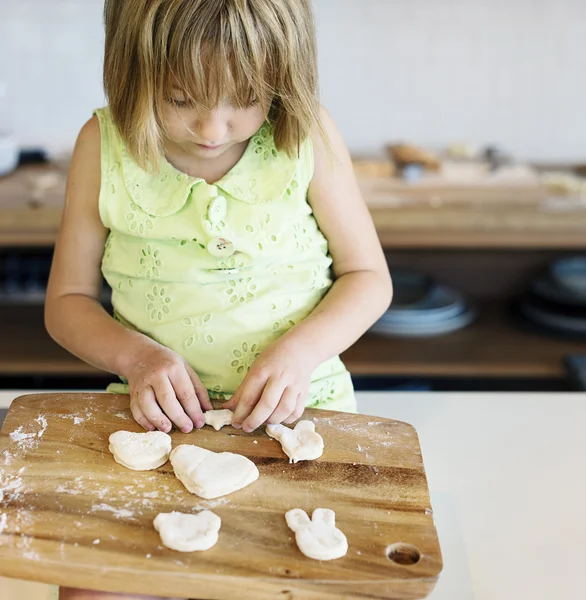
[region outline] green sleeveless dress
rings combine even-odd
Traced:
[[[318,226],[306,198],[314,167],[312,142],[304,142],[296,159],[276,150],[271,126],[266,122],[251,139],[240,161],[221,179],[212,185],[178,171],[163,157],[156,176],[141,169],[131,157],[112,120],[108,107],[95,111],[100,123],[102,182],[98,207],[104,225],[109,231],[101,269],[111,288],[115,317],[126,326],[143,333],[186,358],[215,400],[229,399],[263,349],[313,312],[332,285],[331,261],[326,240]],[[319,366],[313,374],[307,406],[354,412],[356,404],[351,378],[337,356]],[[111,391],[128,392],[126,384],[111,385]]]

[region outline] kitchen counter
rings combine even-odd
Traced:
[[[586,573],[582,567],[586,556],[586,481],[584,477],[584,462],[586,455],[586,394],[453,394],[361,393],[359,397],[359,412],[408,422],[415,426],[419,434],[444,561],[444,569],[431,600],[576,600],[583,598],[586,590]],[[0,393],[0,409],[20,393]]]

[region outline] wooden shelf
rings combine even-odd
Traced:
[[[484,304],[480,308],[480,316],[477,322],[466,329],[446,336],[425,339],[389,338],[368,334],[344,354],[343,358],[351,372],[356,375],[482,377],[516,377],[553,378],[566,376],[562,357],[571,354],[586,354],[586,343],[562,341],[520,331],[508,324],[505,315],[505,308],[501,305]],[[41,307],[0,307],[4,343],[0,348],[0,374],[13,375],[97,376],[101,372],[81,362],[54,343],[44,331]]]
[[[586,249],[586,206],[583,202],[567,200],[552,204],[539,193],[513,187],[479,191],[465,188],[434,190],[415,190],[388,178],[360,178],[359,183],[372,215],[383,246],[394,249],[472,248],[477,249],[552,249],[567,250]],[[23,167],[10,176],[0,179],[0,247],[49,246],[54,244],[60,222],[65,190],[65,166],[51,167]],[[37,182],[48,174],[53,175],[53,186],[40,193]]]
[[[373,177],[361,177],[358,182],[370,210],[383,247],[397,249],[453,248],[488,249],[586,249],[586,239],[583,233],[586,228],[586,204],[581,197],[551,198],[546,188],[540,185],[494,185],[490,186],[468,185],[411,185],[391,178]]]
[[[556,378],[567,376],[562,359],[568,354],[586,354],[586,342],[563,341],[519,330],[508,322],[507,311],[504,305],[488,303],[480,306],[480,315],[477,321],[465,329],[445,336],[426,338],[390,338],[369,334],[346,352],[342,357],[353,374],[362,375],[482,377]]]
[[[523,250],[549,249],[564,250],[586,250],[586,213],[574,211],[561,214],[550,213],[544,214],[527,209],[517,210],[504,210],[484,206],[482,209],[458,208],[435,210],[431,207],[425,209],[395,209],[371,208],[371,213],[382,245],[387,249],[500,249]]]
[[[0,318],[3,342],[0,346],[0,375],[18,375],[95,376],[101,374],[100,371],[84,363],[64,350],[54,342],[46,332],[43,320],[43,309],[39,306],[0,306]]]

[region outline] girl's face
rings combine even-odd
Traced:
[[[165,104],[164,113],[166,132],[166,141],[173,147],[192,157],[205,160],[219,157],[231,148],[250,139],[262,125],[268,114],[268,108],[256,103],[244,108],[239,108],[227,100],[212,110],[207,110],[194,106],[188,102],[183,92],[178,89],[173,89]]]

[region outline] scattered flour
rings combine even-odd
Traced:
[[[192,507],[192,510],[196,511],[209,510],[221,506],[229,504],[229,500],[225,498],[221,498],[216,500],[205,501],[201,504],[196,505]]]
[[[37,434],[37,437],[42,437],[47,427],[47,422],[46,418],[42,415],[35,419],[35,420],[41,427]]]
[[[58,493],[63,493],[71,495],[77,495],[82,494],[82,491],[77,489],[69,489],[64,486],[64,485],[60,484],[56,487],[55,492]]]
[[[7,515],[3,513],[1,514],[0,515],[0,534],[4,532],[2,531],[5,531],[7,527]]]
[[[103,503],[96,505],[92,505],[92,512],[111,512],[117,518],[129,518],[134,517],[134,512],[126,509],[118,509],[109,505],[105,503]]]
[[[129,416],[124,413],[120,412],[118,412],[114,414],[117,417],[125,420],[129,420]]]
[[[41,427],[37,431],[31,432],[24,432],[24,426],[20,426],[15,430],[9,434],[10,439],[18,445],[18,449],[23,452],[36,449],[40,440],[47,428],[47,419],[42,415],[38,417],[33,421]],[[6,453],[5,451],[5,463],[6,461]]]
[[[31,449],[36,446],[36,438],[38,437],[36,433],[23,433],[23,426],[20,427],[11,433],[10,432],[10,437],[13,442],[16,442],[21,450],[26,450]]]
[[[22,475],[25,471],[25,467],[22,467],[16,475],[4,471],[0,469],[0,482],[1,500],[9,503],[17,501],[21,496],[24,490]]]
[[[93,414],[89,408],[86,408],[83,413],[71,414],[65,414],[56,415],[60,418],[64,419],[73,420],[73,425],[78,425],[83,423],[89,420],[93,417]]]
[[[108,487],[104,487],[102,488],[96,492],[96,494],[100,500],[102,500],[109,494],[110,490],[110,488]]]
[[[354,433],[364,435],[364,436],[368,435],[368,433],[362,426],[356,427],[358,426],[346,425],[338,425],[337,427],[339,431],[350,433]]]
[[[21,537],[19,542],[17,542],[17,548],[22,550],[22,555],[24,559],[37,561],[40,560],[39,554],[31,549],[33,540],[35,539],[34,536],[27,536],[21,533]]]
[[[73,480],[68,482],[65,484],[60,484],[56,487],[55,492],[58,493],[64,493],[70,495],[78,495],[83,493],[83,476],[79,476]]]

